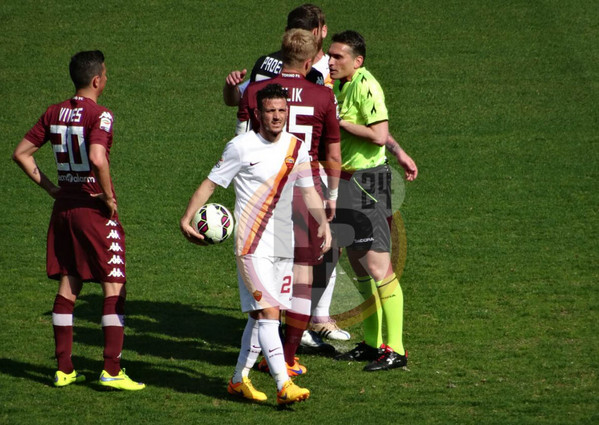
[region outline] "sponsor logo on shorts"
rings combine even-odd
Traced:
[[[112,220],[108,220],[106,224],[106,226],[115,227],[119,226],[118,225],[116,221]]]
[[[113,230],[112,229],[107,237],[107,239],[120,239],[120,236],[118,232],[119,231]]]

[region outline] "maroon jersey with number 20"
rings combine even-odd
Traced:
[[[61,189],[55,202],[49,226],[47,244],[47,273],[50,278],[59,279],[61,275],[73,275],[85,281],[126,283],[125,264],[125,234],[116,214],[109,220],[106,207],[102,200],[91,196],[102,192],[89,160],[90,145],[99,144],[105,147],[108,160],[113,138],[113,116],[110,110],[84,97],[76,96],[61,103],[50,106],[24,138],[39,147],[50,141],[55,158],[58,176],[58,182]]]

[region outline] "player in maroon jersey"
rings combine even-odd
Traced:
[[[239,107],[237,133],[258,129],[259,123],[253,119],[257,106],[256,93],[268,84],[276,83],[287,89],[289,96],[288,100],[289,114],[287,130],[308,144],[312,162],[315,185],[321,196],[319,165],[319,146],[323,146],[326,163],[328,186],[326,205],[329,221],[334,217],[338,182],[338,171],[341,158],[339,141],[340,137],[335,97],[329,88],[309,82],[305,77],[312,66],[312,61],[318,50],[317,38],[310,31],[299,29],[287,30],[283,38],[282,47],[283,66],[281,74],[269,80],[251,83],[244,92]],[[297,363],[294,358],[296,351],[310,318],[312,271],[313,266],[322,263],[322,258],[319,254],[322,240],[316,236],[317,223],[312,220],[299,194],[294,196],[293,209],[295,244],[293,300],[291,309],[286,313],[286,324],[284,350],[289,373],[293,375],[305,373],[305,368]]]
[[[74,304],[82,288],[83,282],[101,282],[104,294],[102,321],[104,337],[104,367],[99,380],[100,385],[121,390],[142,390],[146,385],[131,380],[120,367],[120,361],[124,335],[125,272],[125,234],[118,218],[116,198],[110,174],[109,155],[113,140],[113,116],[110,110],[97,104],[97,100],[104,90],[107,79],[103,53],[97,50],[78,53],[71,58],[69,69],[76,91],[73,97],[61,103],[50,106],[17,146],[13,154],[13,159],[31,179],[55,199],[47,237],[47,277],[59,281],[58,292],[55,298],[52,317],[58,366],[53,385],[60,387],[85,380],[84,376],[75,371],[71,358],[73,335],[73,316]],[[34,155],[47,141],[51,143],[57,166],[58,187],[37,167]]]
[[[287,22],[285,31],[292,29],[304,29],[310,31],[316,36],[318,44],[318,51],[311,68],[306,75],[307,80],[320,85],[326,85],[332,88],[332,81],[328,72],[328,61],[322,48],[323,41],[328,31],[325,21],[324,14],[320,8],[312,4],[304,4],[291,10],[287,16]],[[247,74],[247,69],[231,71],[227,76],[223,88],[223,101],[228,106],[238,106],[244,91],[249,83],[270,79],[280,74],[283,66],[282,51],[278,51],[264,55],[257,59],[250,73],[249,79],[244,82],[244,78]]]

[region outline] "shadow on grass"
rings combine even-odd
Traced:
[[[0,358],[0,373],[9,376],[26,379],[46,385],[51,385],[55,370],[55,369],[33,364],[21,362],[5,358]]]
[[[192,306],[180,303],[140,301],[126,301],[125,342],[125,349],[134,351],[141,355],[149,355],[169,359],[189,359],[202,361],[217,365],[228,365],[236,363],[237,354],[222,350],[226,347],[238,348],[246,321],[244,317],[232,317],[233,313],[239,315],[239,310],[207,306]],[[74,339],[76,343],[92,346],[103,346],[103,339],[100,323],[103,298],[100,294],[81,295],[76,304],[74,314]],[[51,317],[51,311],[45,314]]]
[[[228,399],[222,377],[213,377],[189,368],[178,366],[169,367],[159,366],[144,361],[128,361],[127,365],[134,371],[131,375],[131,379],[144,381],[149,388],[154,387],[168,388],[178,392],[203,394],[209,397],[215,398]],[[51,387],[55,370],[56,369],[0,357],[0,374],[21,378],[36,382],[45,386]],[[86,376],[86,382],[72,385],[89,387],[97,391],[108,391],[105,387],[100,386],[97,381],[103,363],[83,357],[74,358],[78,372]]]
[[[246,321],[244,317],[233,317],[233,313],[239,316],[239,310],[207,306],[192,306],[180,303],[143,301],[127,301],[125,305],[125,336],[124,349],[137,352],[140,356],[148,355],[167,359],[203,361],[215,365],[234,365],[237,359],[237,352],[229,351],[226,347],[238,348]],[[80,296],[75,306],[74,316],[73,339],[78,344],[103,347],[103,336],[100,324],[103,296],[95,294]],[[51,316],[52,312],[47,312],[46,316]]]
[[[232,370],[237,360],[239,344],[246,320],[238,309],[191,305],[174,302],[158,302],[133,300],[126,303],[126,315],[124,349],[139,354],[137,358],[123,358],[123,365],[132,379],[145,382],[150,387],[162,387],[185,393],[198,393],[214,398],[228,399],[226,380],[221,376],[209,376],[217,371],[212,367],[227,366]],[[103,333],[100,325],[103,297],[99,294],[84,294],[77,300],[74,313],[74,343],[98,348],[99,358],[74,353],[73,360],[77,371],[86,375],[87,380],[84,385],[99,391],[106,390],[97,383],[102,364]],[[37,382],[50,387],[56,369],[0,357],[0,373]],[[165,361],[152,361],[151,356],[167,360]],[[202,362],[208,364],[203,366],[196,362]]]

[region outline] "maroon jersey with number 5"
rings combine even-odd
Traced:
[[[100,144],[106,148],[107,159],[112,145],[113,137],[113,116],[111,111],[89,99],[80,96],[76,96],[57,104],[51,105],[41,117],[36,124],[24,137],[39,148],[50,140],[56,162],[58,177],[58,183],[61,188],[59,199],[72,201],[73,204],[97,204],[99,201],[89,195],[103,193],[90,164],[89,153],[91,144]]]
[[[254,112],[257,107],[257,92],[269,84],[279,84],[288,91],[288,116],[286,130],[305,142],[308,146],[312,164],[312,173],[316,190],[322,195],[320,180],[320,172],[317,161],[324,158],[319,158],[319,151],[323,153],[327,144],[340,142],[340,133],[337,115],[337,104],[332,90],[325,86],[315,84],[305,79],[301,74],[284,72],[274,78],[249,84],[243,95],[238,112],[238,119],[240,123],[247,122],[246,131],[251,124],[251,128],[258,132],[259,124],[255,117]],[[303,201],[300,191],[294,191],[293,214],[295,247],[294,252],[294,262],[300,264],[315,265],[321,262],[320,249],[324,240],[318,237],[318,224],[308,211]]]
[[[333,92],[327,87],[315,84],[305,79],[301,74],[284,72],[274,78],[249,84],[243,95],[238,111],[237,117],[239,122],[251,121],[251,129],[258,132],[259,124],[254,115],[254,111],[257,107],[256,93],[269,84],[279,84],[288,91],[288,99],[289,111],[286,130],[308,144],[312,161],[318,160],[319,144],[340,143],[340,134],[337,116],[337,104]]]

